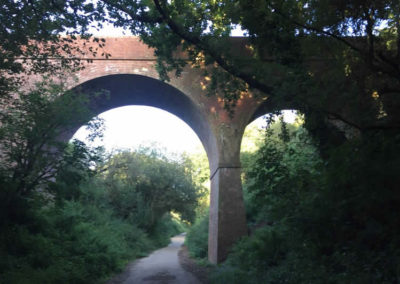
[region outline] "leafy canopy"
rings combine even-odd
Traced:
[[[96,19],[100,19],[94,4],[84,0],[76,0],[72,1],[66,0],[48,1],[44,0],[24,1],[6,0],[1,2],[0,17],[0,97],[18,89],[26,79],[21,75],[44,74],[65,74],[66,69],[76,70],[83,67],[77,58],[79,55],[96,53],[96,46],[90,50],[82,47],[82,43],[90,41],[88,29]],[[104,45],[99,39],[95,38],[92,41],[100,48]]]
[[[400,34],[399,27],[400,3],[394,0],[374,1],[339,1],[333,0],[315,1],[311,0],[305,1],[294,0],[278,1],[273,0],[239,1],[159,0],[145,1],[102,0],[97,8],[108,13],[110,21],[117,26],[128,28],[135,34],[139,35],[145,43],[155,48],[159,72],[162,79],[168,80],[170,71],[175,70],[178,76],[187,63],[200,68],[208,67],[205,71],[205,75],[212,75],[208,85],[208,93],[222,96],[228,109],[233,107],[243,91],[251,90],[260,95],[278,101],[290,101],[303,110],[318,112],[339,120],[361,131],[379,128],[397,128],[399,119],[394,110],[398,105],[398,95],[400,91]],[[247,51],[236,52],[237,46],[230,36],[234,27],[241,27],[247,35]],[[185,61],[179,54],[178,50],[185,52]]]
[[[159,219],[166,214],[172,211],[180,214],[182,219],[191,222],[194,220],[198,199],[201,195],[200,186],[196,185],[192,176],[192,168],[187,168],[185,164],[178,161],[174,161],[169,159],[156,149],[150,149],[144,148],[134,152],[122,152],[113,156],[105,165],[104,182],[108,187],[110,203],[123,218],[133,218],[135,223],[147,230],[151,230]]]
[[[71,91],[66,91],[64,86],[47,79],[44,79],[29,91],[21,91],[11,100],[5,97],[0,98],[0,158],[2,162],[0,166],[0,179],[1,189],[0,193],[3,203],[0,218],[0,226],[3,221],[13,221],[13,212],[25,212],[24,205],[19,208],[18,204],[33,199],[38,190],[43,193],[47,192],[47,184],[55,178],[60,170],[68,165],[87,158],[92,154],[76,141],[74,151],[68,151],[68,143],[64,138],[79,126],[87,124],[92,138],[101,136],[103,125],[102,120],[94,117],[88,106],[89,96],[82,93],[78,94]]]

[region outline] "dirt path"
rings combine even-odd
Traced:
[[[182,284],[200,284],[200,282],[190,273],[184,270],[179,263],[178,252],[184,241],[184,235],[182,234],[171,238],[171,243],[166,247],[155,251],[147,257],[138,260],[128,265],[127,269],[121,274],[106,283],[108,284]]]

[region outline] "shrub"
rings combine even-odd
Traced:
[[[185,242],[188,248],[189,252],[192,257],[201,258],[207,258],[208,252],[208,233],[209,217],[208,213],[198,218],[195,222],[190,228],[187,234]]]

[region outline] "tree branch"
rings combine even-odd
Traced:
[[[365,15],[367,23],[366,30],[367,34],[368,54],[366,59],[367,59],[368,64],[372,66],[373,64],[374,52],[374,42],[373,27],[374,23],[372,19],[372,15],[367,11],[365,11]]]
[[[379,71],[386,74],[390,76],[398,76],[400,71],[397,65],[393,63],[390,59],[386,58],[383,54],[379,53],[377,58],[375,55],[374,44],[374,37],[372,27],[371,25],[372,23],[371,19],[368,20],[367,28],[368,40],[368,51],[366,52],[341,36],[335,34],[331,32],[315,27],[305,24],[299,22],[285,15],[281,12],[275,8],[276,13],[285,18],[290,20],[293,24],[304,29],[316,32],[316,33],[328,36],[343,43],[344,44],[361,55],[361,56],[367,63],[370,68],[375,71]],[[390,70],[386,70],[383,66],[375,64],[374,63],[375,60],[380,61],[384,64],[389,66],[394,69],[396,74],[393,74]],[[399,46],[400,44],[400,35],[399,37]],[[400,60],[400,53],[399,55],[399,62]]]
[[[178,35],[183,39],[189,43],[194,45],[201,49],[215,60],[216,63],[223,69],[232,75],[242,80],[247,83],[250,87],[255,88],[267,94],[271,94],[272,88],[256,79],[251,75],[247,73],[243,72],[236,68],[231,64],[229,64],[219,51],[214,50],[205,40],[199,37],[194,36],[183,29],[170,18],[166,11],[162,8],[159,0],[153,0],[156,8],[160,14],[166,24],[170,27],[172,31]]]
[[[133,11],[128,8],[113,1],[107,0],[103,0],[101,1],[125,13],[131,17],[131,19],[135,21],[147,23],[152,24],[162,23],[163,20],[162,17],[152,18],[154,17],[149,17],[148,15],[142,14],[140,15],[135,12],[137,11]]]
[[[274,11],[282,17],[286,19],[288,19],[295,25],[304,29],[316,32],[316,33],[325,35],[333,38],[343,43],[349,47],[353,50],[362,54],[363,52],[362,50],[342,37],[328,31],[302,23],[299,22],[295,20],[290,17],[288,17],[278,9],[274,8]]]

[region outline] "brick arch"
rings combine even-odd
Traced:
[[[143,76],[159,80],[159,76],[158,72],[155,67],[155,61],[151,59],[146,59],[138,61],[128,59],[124,60],[97,60],[90,63],[86,63],[84,68],[79,72],[74,74],[78,80],[70,82],[69,86],[74,87],[79,84],[83,84],[87,82],[101,77],[117,75],[125,74]]]
[[[71,79],[65,74],[61,80],[69,88],[86,92],[93,90],[105,89],[110,91],[110,100],[94,99],[90,102],[92,109],[97,114],[113,108],[125,105],[144,105],[156,107],[174,114],[188,124],[198,136],[206,151],[210,166],[210,179],[211,183],[210,202],[209,245],[209,260],[214,263],[220,262],[225,259],[232,245],[247,232],[240,174],[240,143],[243,131],[255,109],[261,103],[250,94],[243,94],[237,104],[234,116],[230,116],[224,108],[224,101],[218,96],[207,96],[207,86],[209,78],[205,77],[203,70],[189,64],[182,71],[181,76],[176,77],[172,72],[168,84],[158,80],[158,74],[156,68],[156,58],[153,50],[142,43],[136,37],[124,37],[122,38],[107,38],[104,52],[110,53],[112,58],[98,58],[91,56],[89,51],[86,55],[79,55],[80,59],[88,61],[84,64],[84,68],[72,74]],[[73,132],[63,134],[62,139],[71,139]]]
[[[111,109],[129,105],[139,105],[155,107],[166,111],[177,116],[190,126],[199,138],[206,151],[209,161],[214,160],[218,154],[217,142],[208,121],[206,116],[200,110],[192,99],[176,88],[164,82],[147,76],[130,74],[119,74],[98,77],[84,82],[73,88],[79,93],[107,92],[107,96],[93,96],[90,100],[89,105],[93,113],[97,115]],[[73,130],[63,135],[63,139],[70,139],[81,124]]]

